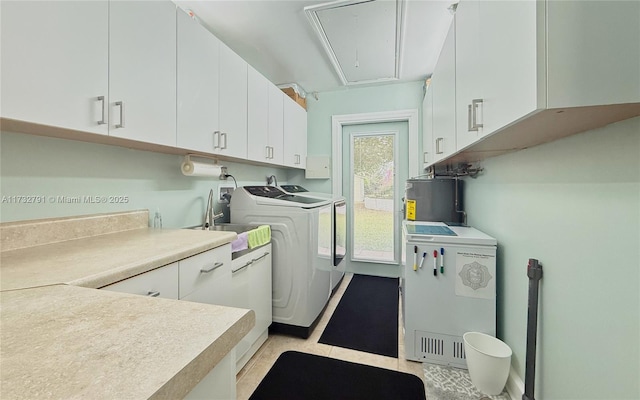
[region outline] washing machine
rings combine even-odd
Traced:
[[[346,228],[347,224],[346,205],[346,199],[342,196],[334,196],[330,194],[318,192],[311,192],[299,185],[283,185],[279,187],[288,193],[303,196],[331,200],[333,205],[330,217],[330,225],[332,240],[331,249],[330,249],[333,262],[330,285],[333,293],[344,277],[346,264],[345,258],[346,256]]]
[[[332,240],[329,230],[321,228],[321,218],[326,218],[332,213],[332,204],[331,200],[294,195],[272,186],[244,186],[235,190],[231,199],[230,209],[232,223],[254,224],[267,224],[271,226],[272,246],[272,286],[272,313],[273,323],[270,330],[307,338],[316,326],[331,294],[330,278],[332,267],[332,260],[328,251]]]

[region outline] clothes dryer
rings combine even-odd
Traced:
[[[331,259],[324,254],[331,241],[330,232],[326,229],[320,229],[320,216],[331,212],[332,204],[331,200],[293,195],[273,186],[245,186],[235,190],[231,198],[231,223],[260,224],[267,224],[271,226],[273,256],[272,260],[273,286],[272,311],[273,319],[272,330],[286,333],[306,338],[310,335],[320,318],[330,296]]]
[[[331,273],[331,289],[333,293],[343,278],[345,273],[346,262],[344,259],[346,256],[346,228],[347,224],[346,205],[346,201],[345,197],[319,192],[311,192],[299,185],[282,185],[281,188],[288,193],[300,196],[332,200],[333,208],[330,217],[329,215],[332,241],[330,250],[333,261],[333,265]]]

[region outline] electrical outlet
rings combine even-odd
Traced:
[[[219,203],[227,203],[227,200],[224,199],[223,195],[227,194],[232,195],[234,190],[234,186],[219,186],[218,204]]]

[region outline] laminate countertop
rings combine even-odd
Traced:
[[[48,398],[52,399],[73,398],[182,398],[228,354],[255,323],[255,313],[251,310],[183,301],[141,296],[95,289],[226,244],[235,239],[236,233],[187,230],[157,230],[133,226],[121,231],[75,238],[73,234],[65,236],[65,241],[20,247],[9,244],[11,235],[22,238],[27,236],[22,229],[15,235],[13,224],[3,224],[3,250],[0,254],[0,274],[1,278],[0,309],[1,336],[0,347],[0,399]]]

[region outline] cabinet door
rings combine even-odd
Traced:
[[[231,305],[232,300],[231,283],[231,246],[228,244],[188,258],[179,262],[179,296],[181,300],[220,305]]]
[[[254,251],[252,260],[250,280],[250,308],[254,310],[256,317],[254,341],[272,324],[272,245],[270,244]]]
[[[543,33],[537,31],[536,9],[539,5],[536,1],[525,0],[523,1],[481,1],[479,6],[481,53],[477,65],[482,85],[482,119],[483,127],[479,132],[479,137],[486,136],[531,113],[538,109],[538,83],[545,81],[543,76],[538,77],[538,59],[537,37],[543,42]]]
[[[232,264],[232,279],[233,307],[250,309],[254,310],[256,320],[255,325],[247,335],[241,339],[236,348],[236,356],[239,361],[268,328],[272,322],[272,245],[268,244],[234,260]]]
[[[221,42],[220,47],[220,96],[219,100],[220,136],[216,141],[216,152],[222,154],[240,158],[247,158],[247,75],[248,67],[246,62]]]
[[[455,24],[452,24],[447,35],[436,66],[434,70],[432,85],[431,89],[433,93],[433,149],[435,150],[434,161],[438,161],[456,152],[456,103],[455,92],[456,88],[455,65]]]
[[[268,141],[271,149],[270,162],[275,164],[282,165],[284,164],[284,152],[283,148],[284,144],[284,97],[287,97],[281,90],[271,83],[268,83],[268,90],[269,102],[268,107],[269,111],[268,126]]]
[[[432,110],[433,96],[433,91],[432,86],[429,86],[423,100],[422,113],[423,119],[422,123],[423,131],[423,168],[425,168],[434,162],[434,152],[433,148],[434,144],[433,135],[433,114]]]
[[[252,258],[253,253],[250,253],[233,261],[232,272],[232,306],[239,308],[252,309],[252,301],[253,297],[251,285],[252,280],[251,277],[252,272],[251,270]],[[256,324],[248,334],[241,338],[235,348],[236,352],[236,360],[242,358],[252,345],[254,339],[252,333],[256,330],[258,319],[258,312],[254,310],[256,314]]]
[[[110,95],[109,114],[109,132],[111,136],[170,146],[176,146],[176,4],[166,1],[111,1],[110,5],[109,62],[109,91]]]
[[[173,263],[147,272],[116,283],[101,288],[106,290],[155,297],[174,299],[178,299],[178,263]]]
[[[269,81],[257,71],[249,65],[248,70],[248,137],[248,159],[254,161],[267,162],[270,154],[268,146],[269,96]]]
[[[306,147],[307,137],[307,115],[306,110],[286,95],[284,97],[284,140],[283,145],[284,161],[284,165],[299,168],[306,168],[306,157],[307,151]]]
[[[455,16],[455,77],[456,113],[456,143],[457,149],[465,148],[477,139],[482,129],[472,130],[472,114],[477,113],[476,122],[482,123],[482,106],[472,101],[482,99],[482,83],[484,79],[480,67],[480,28],[479,13],[480,0],[466,0],[459,3]]]
[[[1,117],[107,135],[106,115],[108,98],[108,2],[104,1],[1,1],[1,69],[2,73],[1,96]]]
[[[178,8],[177,24],[177,147],[210,153],[214,151],[214,140],[219,124],[219,40],[196,21]]]

